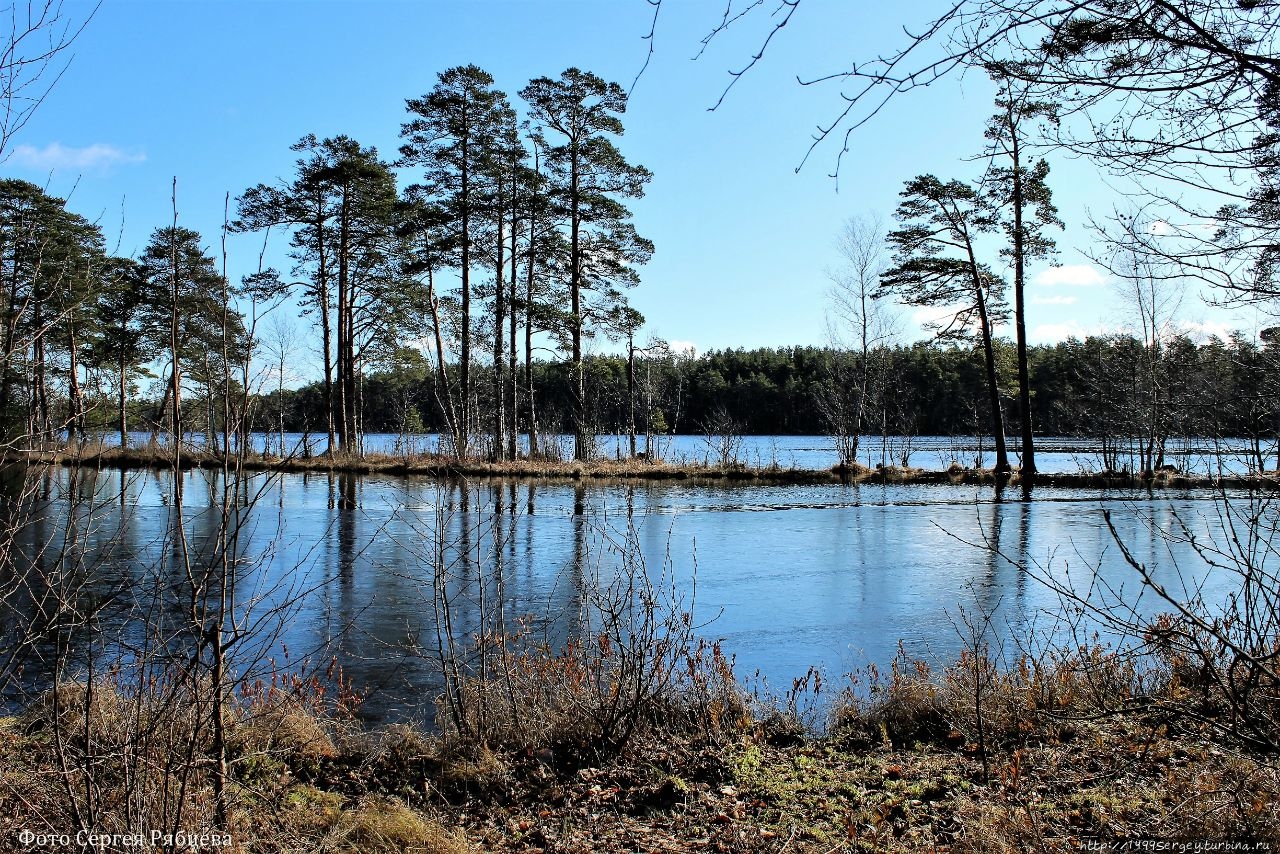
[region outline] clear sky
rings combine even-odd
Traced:
[[[25,127],[0,170],[71,198],[68,207],[102,224],[113,252],[136,255],[153,229],[171,222],[170,185],[176,176],[180,224],[200,230],[216,255],[226,193],[233,198],[250,185],[289,176],[295,156],[288,147],[304,134],[346,134],[394,158],[406,99],[426,93],[446,67],[474,63],[489,71],[511,97],[531,79],[577,66],[629,87],[646,60],[651,9],[643,0],[252,0],[105,0],[75,46],[73,62],[35,118]],[[726,71],[744,65],[769,29],[770,2],[715,40],[696,62],[701,38],[720,20],[724,0],[667,0],[658,23],[653,58],[635,87],[619,145],[625,156],[655,173],[645,199],[633,203],[636,226],[657,248],[631,300],[648,317],[648,332],[706,349],[824,343],[826,271],[838,263],[833,240],[850,215],[878,212],[889,221],[904,181],[920,173],[973,179],[982,166],[968,159],[982,150],[982,126],[992,110],[992,86],[978,75],[948,80],[896,102],[854,138],[837,182],[829,177],[838,149],[822,146],[797,174],[814,127],[839,107],[838,88],[798,86],[795,78],[820,76],[897,43],[903,26],[919,23],[935,5],[806,0],[759,65],[738,83],[719,110],[708,111],[730,79]],[[1092,243],[1086,220],[1107,215],[1118,198],[1087,162],[1054,160],[1050,180],[1065,222],[1059,269],[1036,268],[1027,324],[1034,342],[1121,328],[1125,319],[1114,290],[1082,254]],[[1181,311],[1188,327],[1256,331],[1257,317],[1208,309],[1191,297]],[[231,276],[256,269],[261,239],[234,235],[228,245]],[[267,260],[287,270],[278,239]],[[69,13],[84,15],[92,4],[67,0]],[[920,337],[909,321],[905,337]]]

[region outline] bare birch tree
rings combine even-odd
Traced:
[[[880,277],[889,267],[886,251],[886,230],[882,219],[876,215],[850,217],[835,241],[841,265],[826,272],[830,282],[826,323],[827,338],[838,353],[832,365],[832,381],[822,392],[819,403],[832,434],[842,464],[851,465],[857,460],[860,441],[873,408],[885,390],[885,362],[883,349],[897,334],[897,319],[889,305],[878,293]],[[852,356],[852,362],[840,358],[846,353]]]

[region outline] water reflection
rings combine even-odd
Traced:
[[[159,644],[171,652],[188,649],[189,576],[230,561],[236,665],[245,673],[270,661],[294,668],[337,662],[354,685],[371,692],[365,711],[374,718],[426,717],[439,686],[440,650],[528,617],[527,630],[554,647],[575,635],[587,619],[591,585],[619,561],[618,545],[630,539],[651,575],[665,573],[705,628],[738,658],[740,675],[758,672],[781,686],[816,663],[836,673],[894,657],[900,640],[911,654],[947,660],[959,652],[958,609],[990,616],[996,631],[1014,646],[1064,612],[1061,600],[1032,576],[1048,577],[1066,586],[1134,583],[1101,517],[1110,508],[1117,533],[1164,583],[1180,583],[1174,557],[1194,568],[1194,554],[1161,535],[1179,522],[1210,526],[1217,511],[1208,493],[1153,496],[1037,489],[1035,501],[987,487],[865,485],[763,486],[442,481],[343,474],[253,475],[226,482],[219,471],[112,473],[57,468],[30,479],[10,471],[0,474],[0,519],[27,518],[0,580],[6,593],[0,627],[8,660],[22,663],[20,685],[39,688],[55,675],[48,662],[71,661],[74,669],[136,659]],[[1194,571],[1184,580],[1222,597],[1230,581]],[[0,657],[0,678],[16,676],[15,667]],[[31,641],[15,651],[14,637]]]

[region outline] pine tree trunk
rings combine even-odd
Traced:
[[[49,400],[46,367],[45,345],[43,336],[38,334],[33,344],[33,383],[36,395],[36,422],[34,431],[41,447],[47,447],[52,437],[52,428],[49,410]],[[42,321],[38,307],[34,317],[38,329]]]
[[[450,434],[455,456],[460,460],[462,459],[462,447],[457,418],[447,372],[439,314],[438,299],[434,296],[433,276],[432,271],[428,269],[428,301],[432,317],[436,355],[437,381],[439,389],[438,396],[443,395],[442,402],[446,421]]]
[[[460,352],[460,397],[461,409],[457,426],[458,443],[457,452],[460,459],[465,459],[469,454],[470,425],[472,414],[471,344],[470,227],[470,200],[469,145],[465,133],[461,141],[460,186],[461,216],[461,309]]]
[[[572,142],[570,199],[571,215],[570,221],[571,307],[571,361],[573,380],[572,418],[575,431],[575,460],[587,460],[591,450],[586,431],[585,406],[585,380],[582,347],[583,324],[581,300],[581,224],[579,192],[578,154],[576,140]]]
[[[628,412],[629,455],[633,460],[637,454],[635,404],[635,360],[634,333],[628,332],[628,355],[626,369]]]
[[[1019,140],[1016,128],[1011,129],[1011,152],[1013,172],[1013,202],[1014,229],[1013,233],[1015,317],[1022,452],[1022,463],[1020,477],[1024,489],[1033,486],[1037,470],[1034,452],[1033,427],[1030,394],[1026,330],[1026,318],[1024,298],[1026,241],[1023,223],[1024,196],[1021,170]]]
[[[528,433],[529,458],[534,460],[539,454],[532,361],[533,345],[533,312],[536,278],[536,251],[535,247],[536,225],[536,218],[533,214],[534,208],[531,202],[528,254],[526,265],[526,291],[524,321],[524,371],[526,406],[526,425]],[[538,154],[535,148],[535,159]]]
[[[508,421],[507,426],[507,456],[514,461],[518,456],[518,410],[519,406],[517,370],[518,366],[517,350],[518,316],[517,309],[517,235],[518,225],[516,201],[516,192],[517,182],[514,168],[512,174],[512,201],[510,231],[511,239],[509,251],[510,262],[509,279],[509,301],[508,359],[506,391],[507,397],[506,408]]]
[[[995,474],[998,479],[1012,471],[1008,460],[998,385],[993,342],[985,298],[981,286],[977,285],[976,293],[982,330],[982,339],[991,411],[993,436],[995,442],[996,456]]]
[[[79,369],[77,353],[77,342],[74,321],[69,318],[69,340],[68,344],[69,364],[68,378],[69,416],[69,435],[82,443],[85,437],[85,420],[83,396],[79,381]]]
[[[505,423],[504,404],[504,341],[506,316],[505,247],[502,215],[499,211],[496,245],[493,364],[493,386],[492,441],[491,458],[496,461],[503,459],[505,452],[505,444],[503,430]]]
[[[10,405],[14,367],[13,360],[16,349],[16,334],[19,302],[18,291],[19,255],[15,246],[11,269],[5,315],[5,330],[3,346],[3,360],[0,364],[0,414],[7,422]],[[7,435],[3,438],[7,441],[12,437]]]
[[[339,227],[337,301],[337,350],[336,354],[337,372],[337,423],[339,452],[345,455],[350,453],[349,410],[352,403],[349,394],[350,381],[348,358],[348,323],[347,312],[349,280],[349,245],[348,199],[345,186],[341,201]]]
[[[332,456],[337,448],[337,434],[334,416],[336,403],[335,389],[333,341],[328,272],[328,260],[324,235],[325,220],[323,194],[317,193],[316,204],[317,292],[321,320],[324,405],[326,417],[327,441],[326,454]]]
[[[127,364],[122,352],[119,364],[119,392],[118,403],[119,443],[121,450],[127,450],[128,446],[127,403]]]

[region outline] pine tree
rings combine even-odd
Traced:
[[[260,184],[247,190],[238,201],[238,216],[232,231],[262,230],[282,226],[292,230],[290,240],[295,276],[301,276],[301,304],[314,313],[320,329],[329,452],[360,453],[360,420],[358,382],[363,348],[383,333],[384,303],[395,298],[396,239],[394,229],[396,193],[394,176],[374,148],[366,148],[345,135],[323,140],[309,134],[291,147],[305,155],[297,160],[294,180],[274,186]]]
[[[1033,483],[1036,471],[1026,333],[1025,288],[1025,269],[1028,261],[1047,258],[1054,252],[1055,244],[1044,232],[1050,226],[1062,227],[1046,180],[1050,165],[1042,158],[1031,162],[1026,150],[1027,133],[1037,121],[1056,121],[1057,106],[1049,102],[1031,100],[1018,84],[1006,80],[996,101],[998,111],[988,122],[986,136],[990,143],[987,153],[992,161],[983,180],[988,200],[996,209],[1005,211],[999,226],[1006,236],[1007,244],[1001,253],[1009,262],[1013,270],[1014,314],[1018,370],[1018,384],[1022,458],[1020,479],[1025,488]]]
[[[449,227],[458,251],[457,264],[461,277],[460,297],[459,408],[457,429],[458,455],[467,456],[478,415],[474,410],[472,370],[472,329],[473,266],[478,266],[476,246],[489,214],[494,185],[494,143],[508,138],[508,129],[514,127],[514,114],[505,95],[493,87],[493,76],[473,65],[450,68],[440,74],[438,84],[421,98],[407,100],[407,110],[415,117],[403,125],[400,166],[421,166],[424,172],[421,194],[436,201],[448,214]]]
[[[58,428],[51,401],[51,368],[60,352],[66,355],[69,410],[66,423],[74,429],[83,426],[83,400],[79,385],[79,358],[86,339],[102,256],[101,229],[65,209],[65,202],[24,181],[0,180],[0,317],[4,324],[0,340],[0,414],[6,441],[12,441],[22,433],[49,442]]]
[[[993,342],[994,323],[1003,315],[1002,294],[1005,282],[977,260],[976,238],[997,228],[996,215],[979,191],[957,179],[944,183],[931,174],[909,180],[901,194],[903,199],[894,215],[905,225],[887,237],[895,252],[894,266],[881,276],[881,293],[891,293],[910,306],[946,307],[952,311],[945,323],[934,325],[939,337],[966,337],[976,332],[982,343],[993,435],[996,446],[996,475],[1010,473],[1004,432]]]
[[[120,448],[128,448],[128,422],[127,407],[131,380],[146,372],[145,365],[159,354],[156,338],[141,326],[148,294],[141,266],[136,261],[126,258],[107,258],[102,275],[102,293],[96,304],[98,330],[91,348],[91,365],[111,370],[117,384],[117,414]]]
[[[529,105],[531,118],[557,135],[546,154],[551,194],[566,221],[568,233],[569,340],[573,378],[573,413],[576,459],[587,459],[594,444],[593,425],[587,424],[583,342],[593,325],[604,319],[619,301],[620,288],[632,287],[639,281],[635,267],[648,261],[653,251],[652,243],[638,235],[620,199],[639,198],[652,175],[645,167],[628,164],[611,140],[624,132],[619,116],[625,111],[627,98],[620,86],[572,67],[555,80],[539,77],[519,93]]]
[[[206,357],[223,349],[223,307],[218,298],[223,291],[223,281],[214,260],[202,247],[199,233],[183,227],[169,226],[156,229],[139,260],[147,294],[143,323],[168,351],[167,377],[156,420],[157,426],[168,411],[173,442],[183,441],[182,390],[186,367],[202,368]]]

